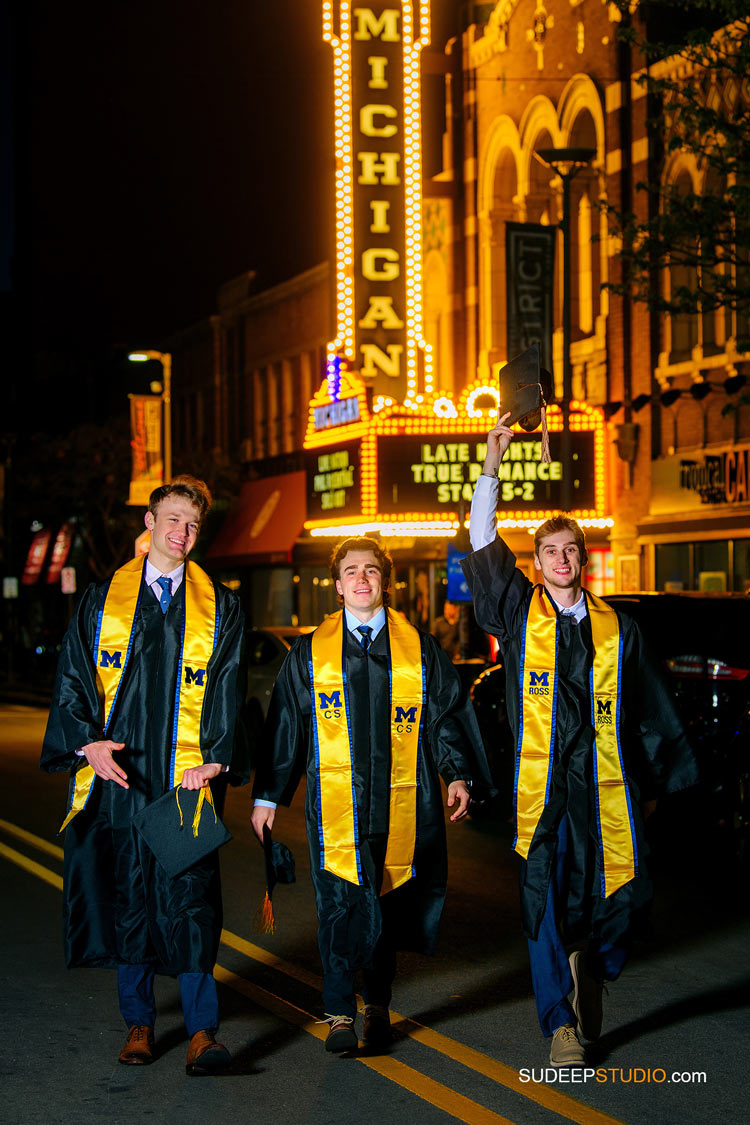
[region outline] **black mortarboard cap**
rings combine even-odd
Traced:
[[[543,403],[547,405],[554,399],[554,390],[551,374],[540,367],[539,343],[534,343],[525,351],[511,360],[499,372],[500,416],[510,411],[510,416],[504,425],[511,426],[517,423],[528,432],[537,428],[541,420],[541,410]]]
[[[210,789],[191,790],[178,786],[162,796],[133,817],[133,824],[168,875],[173,878],[192,866],[211,852],[229,841],[232,837],[216,813],[209,795]]]
[[[290,884],[296,881],[294,857],[288,847],[273,840],[271,831],[266,823],[263,827],[263,843],[266,883],[266,891],[256,919],[256,929],[263,933],[275,933],[275,924],[271,899],[274,889],[277,884]]]

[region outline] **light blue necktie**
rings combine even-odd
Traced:
[[[163,614],[166,614],[172,596],[171,589],[171,579],[167,576],[161,576],[156,580],[157,584],[161,587],[162,591],[159,601]]]
[[[360,644],[366,654],[372,642],[372,627],[368,625],[361,625],[357,627],[357,631],[361,633],[362,637]]]

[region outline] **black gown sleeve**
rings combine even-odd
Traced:
[[[310,686],[307,668],[311,642],[311,636],[301,636],[295,642],[283,663],[276,680],[269,705],[257,760],[253,797],[289,806],[306,766],[311,717]]]
[[[92,584],[87,589],[77,607],[64,638],[58,663],[49,716],[43,744],[40,767],[49,772],[69,770],[80,764],[74,751],[103,738],[101,706],[97,690],[96,673],[93,660],[93,648],[98,610],[103,589]]]
[[[245,618],[237,596],[224,587],[217,587],[220,620],[219,635],[208,665],[207,688],[201,719],[201,749],[204,762],[220,764],[229,768],[229,781],[233,784],[245,784],[250,777],[249,746],[242,718],[246,686],[245,635]]]
[[[473,797],[485,799],[494,793],[482,740],[472,704],[468,698],[464,698],[460,681],[454,665],[432,636],[423,635],[427,673],[425,734],[439,772],[447,785],[456,780],[463,780],[470,784]]]
[[[624,615],[620,615],[625,626],[623,640],[623,660],[630,673],[629,699],[635,703],[638,740],[641,750],[636,769],[643,799],[651,799],[665,793],[676,792],[697,783],[698,778],[696,761],[661,669],[648,647],[638,625]]]

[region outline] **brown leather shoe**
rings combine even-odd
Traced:
[[[206,1030],[200,1030],[193,1035],[190,1041],[187,1058],[186,1073],[190,1076],[200,1076],[215,1073],[227,1067],[231,1062],[231,1057],[228,1051],[224,1046],[217,1042],[212,1031]]]
[[[153,1028],[145,1025],[131,1025],[126,1042],[119,1055],[119,1063],[126,1065],[147,1065],[153,1062],[154,1033]]]

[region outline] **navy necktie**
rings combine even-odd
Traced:
[[[163,614],[166,614],[172,596],[171,589],[171,579],[167,576],[161,576],[156,580],[157,584],[161,587],[162,591],[159,602]]]
[[[362,637],[360,643],[362,648],[365,653],[367,652],[372,642],[371,632],[373,631],[371,626],[367,625],[361,625],[357,627],[357,631],[361,633]]]

